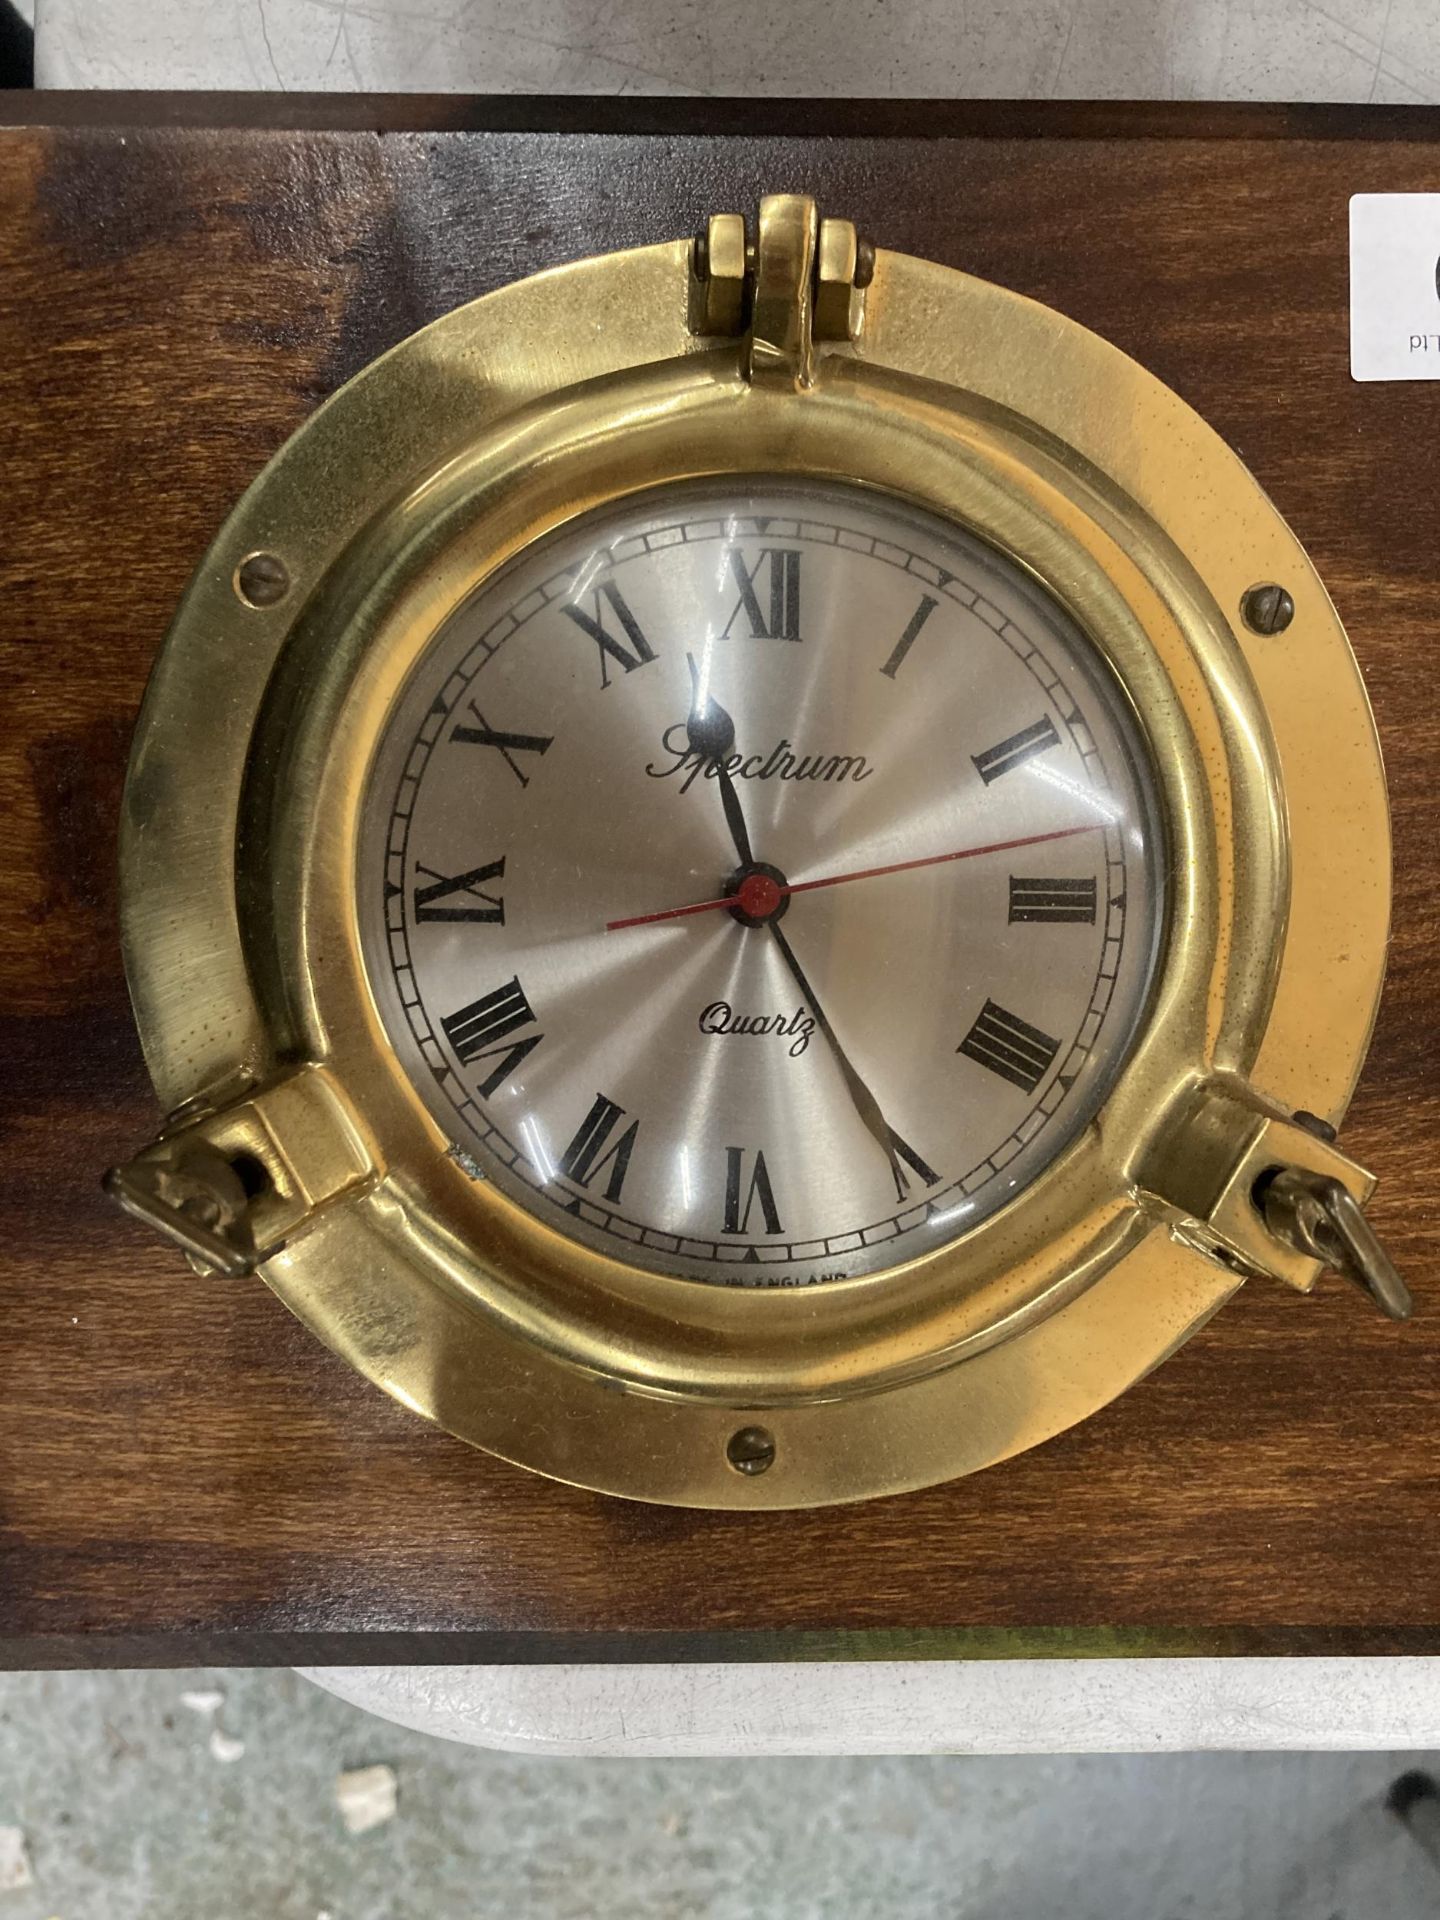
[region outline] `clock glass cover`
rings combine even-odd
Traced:
[[[971,1228],[1032,1179],[1094,1114],[1127,1051],[1149,980],[1160,926],[1156,811],[1142,738],[1100,656],[1050,596],[1016,565],[934,516],[855,487],[757,482],[645,494],[568,525],[482,585],[435,637],[390,717],[371,772],[361,833],[358,895],[369,978],[395,1052],[463,1164],[566,1233],[648,1269],[724,1284],[806,1285],[891,1267]]]

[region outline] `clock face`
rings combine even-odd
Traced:
[[[1152,973],[1161,928],[1160,828],[1144,745],[1120,689],[1088,639],[1027,573],[959,529],[898,501],[842,484],[743,481],[650,492],[568,525],[484,583],[436,635],[389,716],[364,796],[357,880],[362,945],[375,1002],[397,1057],[463,1166],[575,1239],[653,1271],[731,1285],[807,1285],[895,1266],[969,1230],[1035,1178],[1093,1116],[1128,1053]]]

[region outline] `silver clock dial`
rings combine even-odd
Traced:
[[[651,492],[564,528],[485,583],[434,638],[388,720],[364,798],[357,881],[362,945],[379,1014],[402,1065],[465,1165],[577,1240],[657,1271],[727,1284],[803,1285],[887,1268],[968,1230],[1030,1182],[1093,1116],[1127,1053],[1151,975],[1160,929],[1157,806],[1139,731],[1097,652],[1054,601],[1016,565],[934,516],[851,486],[759,481]]]

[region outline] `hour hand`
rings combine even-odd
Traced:
[[[726,763],[734,748],[735,729],[732,717],[708,692],[701,704],[701,673],[694,656],[686,654],[693,687],[692,707],[686,723],[687,739],[691,750],[714,766],[726,821],[740,864],[745,867],[753,866],[755,862],[740,801]]]

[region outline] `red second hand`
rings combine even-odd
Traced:
[[[1097,821],[1081,825],[931,856],[833,875],[814,880],[774,887],[776,899],[842,884],[1059,840],[1100,829],[1104,823]],[[736,905],[736,895],[730,895],[660,911],[607,922],[604,930],[610,931],[663,922]]]

